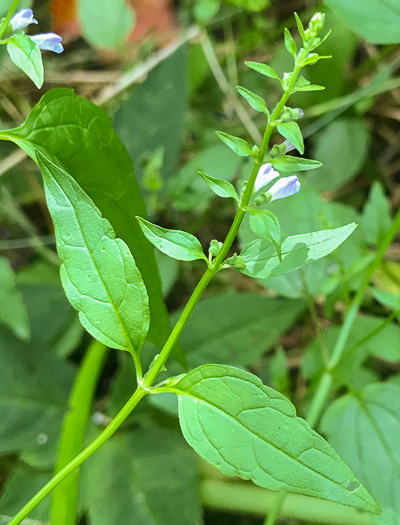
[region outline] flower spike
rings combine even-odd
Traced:
[[[34,17],[32,9],[22,9],[11,18],[10,23],[12,31],[20,30],[24,28],[33,23],[38,25],[38,21]]]

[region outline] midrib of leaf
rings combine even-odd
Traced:
[[[68,196],[55,178],[51,176],[70,204],[74,215],[79,225],[82,236],[85,243],[86,248],[95,267],[106,292],[107,296],[116,316],[128,343],[129,350],[133,355],[135,352],[135,348],[125,327],[125,324],[122,319],[119,313],[119,307],[117,308],[112,300],[107,284],[104,280],[102,275],[90,249],[89,249],[88,245],[82,225],[74,207],[70,200]],[[126,274],[125,260],[122,260],[124,268],[125,274]],[[104,237],[108,237],[103,233],[101,237],[100,236],[99,242]],[[101,221],[105,220],[100,213],[99,218]],[[67,272],[68,273],[67,269],[63,261],[63,265]],[[125,292],[126,294],[127,283],[125,286]],[[108,335],[106,336],[111,339]],[[79,289],[77,288],[80,294]],[[121,303],[122,304],[124,297]]]
[[[38,77],[40,76],[38,70],[35,65],[35,62],[30,58],[35,48],[31,49],[29,53],[21,46],[16,42],[13,40],[11,40],[11,44],[12,42],[27,58],[32,65]]]
[[[324,474],[317,471],[313,468],[303,463],[302,461],[288,453],[264,438],[248,427],[242,422],[240,422],[233,416],[220,407],[215,405],[209,401],[204,399],[197,395],[190,394],[185,391],[174,389],[174,391],[177,395],[190,397],[197,401],[202,402],[214,408],[224,414],[230,419],[249,432],[252,436],[256,436],[260,440],[286,456],[297,464],[302,465],[305,469],[310,470],[319,476],[332,483],[337,485],[341,485]],[[272,407],[267,407],[263,406],[261,407],[252,407],[249,409],[242,410],[239,414],[246,410],[253,410],[269,408],[274,411],[283,414],[280,411]],[[262,466],[258,464],[259,467],[268,475],[272,476],[272,474],[264,470]],[[197,415],[198,418],[198,403],[195,403]],[[212,445],[219,454],[218,450],[211,441],[208,442]],[[203,431],[204,435],[209,439],[207,434]],[[239,470],[238,468],[234,466],[235,470]],[[312,449],[317,450],[313,446]],[[310,451],[310,448],[306,449]],[[227,463],[227,461],[223,458]]]

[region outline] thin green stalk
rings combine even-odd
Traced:
[[[369,267],[363,280],[348,310],[338,338],[332,353],[327,367],[322,377],[312,402],[306,419],[313,428],[316,424],[330,392],[333,379],[334,370],[340,361],[345,349],[350,333],[352,327],[356,318],[366,290],[373,274],[382,262],[384,255],[400,228],[400,209],[396,215],[390,228],[387,232],[379,247],[379,249],[374,260]]]
[[[65,418],[62,429],[56,468],[56,472],[61,471],[64,466],[83,450],[85,435],[91,407],[94,394],[108,349],[101,342],[93,341],[89,347],[79,370],[72,390],[70,395],[69,410]],[[79,473],[76,469],[72,474],[57,487],[53,494],[50,515],[52,525],[76,525],[79,482]]]
[[[150,392],[150,388],[160,372],[161,372],[193,310],[210,281],[223,264],[225,258],[235,239],[248,207],[253,191],[254,185],[259,169],[263,163],[271,135],[277,124],[278,119],[291,93],[298,76],[301,66],[297,61],[292,76],[292,77],[279,102],[275,108],[266,127],[261,146],[247,185],[242,197],[235,217],[221,249],[214,261],[212,266],[208,268],[200,280],[158,357],[154,360],[148,372],[143,379],[138,381],[138,387],[134,394],[108,426],[91,444],[57,473],[25,506],[8,525],[19,525],[26,516],[71,473],[75,470],[111,437],[128,416],[143,397]]]
[[[13,0],[13,1],[6,16],[0,26],[0,40],[1,40],[3,36],[9,25],[11,19],[16,9],[19,2],[19,0]]]
[[[39,503],[59,485],[67,476],[73,472],[106,442],[116,431],[126,419],[141,399],[148,393],[139,385],[135,392],[117,415],[100,435],[86,448],[53,477],[18,513],[7,525],[19,525]]]
[[[274,525],[281,514],[282,508],[287,494],[284,490],[276,495],[271,510],[270,510],[266,519],[264,523],[264,525]]]

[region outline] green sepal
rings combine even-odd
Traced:
[[[322,166],[321,162],[315,160],[296,157],[288,155],[285,155],[278,158],[270,160],[271,164],[279,171],[288,172],[301,171],[305,171],[318,168]]]
[[[223,132],[216,131],[217,136],[231,149],[238,155],[244,157],[252,155],[252,151],[249,145],[245,140],[238,137],[233,136]]]
[[[208,261],[203,252],[202,246],[196,237],[186,232],[182,231],[163,228],[148,221],[140,217],[135,217],[138,221],[139,225],[147,239],[159,250],[169,256],[175,259],[185,261],[191,261],[201,259]]]
[[[284,30],[284,39],[286,48],[290,54],[294,57],[296,57],[297,53],[297,47],[295,42],[290,32],[286,27]]]
[[[265,114],[269,117],[270,115],[266,103],[264,99],[258,95],[243,87],[237,85],[236,90],[243,96],[253,109],[254,109]]]
[[[24,34],[15,34],[6,40],[8,53],[13,63],[19,68],[34,82],[35,86],[39,89],[42,87],[44,80],[44,73],[41,52],[36,43],[28,36]]]
[[[273,79],[274,79],[278,80],[282,85],[282,81],[276,72],[272,67],[262,63],[250,61],[244,63],[252,69],[263,75]]]
[[[224,198],[232,198],[239,202],[240,200],[234,187],[230,182],[222,179],[212,177],[200,171],[197,172],[208,185],[213,192],[217,195]]]
[[[47,203],[55,228],[58,253],[62,262],[60,270],[62,283],[68,298],[73,307],[79,311],[79,317],[82,324],[90,334],[102,343],[113,348],[135,352],[139,352],[146,338],[150,322],[148,295],[140,273],[126,243],[122,240],[116,237],[109,221],[103,217],[94,203],[71,176],[36,150],[36,159],[42,173]]]
[[[300,154],[304,154],[304,144],[302,134],[299,126],[296,122],[292,121],[290,122],[282,123],[277,126],[277,130],[283,137],[291,142],[299,152]]]

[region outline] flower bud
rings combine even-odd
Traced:
[[[311,37],[314,39],[323,28],[325,20],[325,14],[318,12],[311,18],[309,25],[309,32]]]
[[[210,242],[209,252],[210,256],[215,257],[218,255],[223,245],[223,243],[214,239]]]

